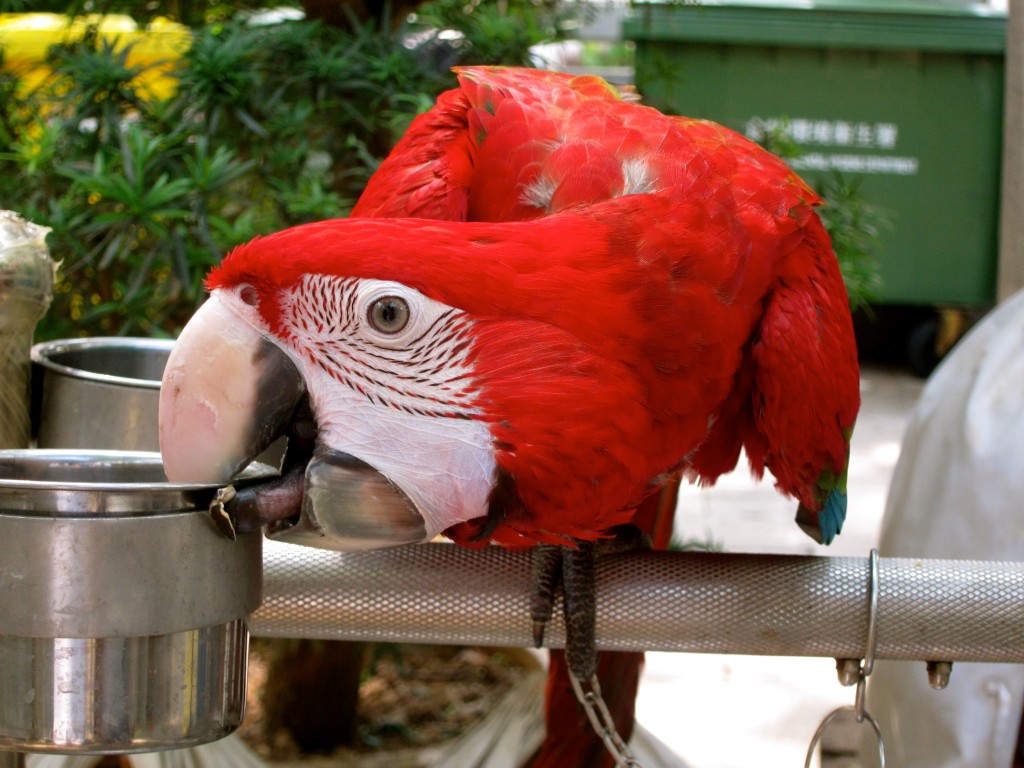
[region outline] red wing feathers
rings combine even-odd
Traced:
[[[467,218],[468,200],[473,168],[473,144],[467,129],[467,111],[469,105],[464,94],[456,89],[441,95],[432,109],[415,119],[403,137],[371,178],[351,214],[355,217],[409,217],[461,221]]]

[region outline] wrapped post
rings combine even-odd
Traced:
[[[54,265],[45,242],[49,229],[27,221],[12,211],[0,211],[0,448],[21,448],[29,446],[30,436],[29,401],[30,383],[30,352],[35,326],[45,313],[52,299],[54,276]]]

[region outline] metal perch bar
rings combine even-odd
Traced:
[[[864,658],[866,651],[871,583],[869,558],[746,555],[707,553],[640,552],[609,556],[598,564],[598,646],[603,649]],[[264,556],[264,602],[251,618],[251,631],[256,636],[528,647],[532,644],[528,602],[530,553],[490,547],[473,551],[446,544],[431,544],[362,553],[339,553],[267,541]],[[879,563],[876,659],[1024,663],[1024,563],[880,558]],[[549,628],[547,642],[555,648],[564,644],[564,625],[558,616]]]

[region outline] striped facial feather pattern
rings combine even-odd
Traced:
[[[472,418],[481,413],[474,403],[476,394],[469,357],[472,341],[472,320],[462,311],[433,300],[400,283],[308,273],[286,295],[282,306],[286,341],[296,352],[335,380],[366,398],[370,403],[422,416],[463,419]],[[384,330],[373,323],[384,324]]]

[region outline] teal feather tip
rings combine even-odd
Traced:
[[[830,544],[841,531],[846,516],[847,502],[847,493],[837,488],[832,488],[822,508],[817,513],[801,504],[797,511],[796,522],[804,532],[820,544]]]
[[[830,493],[825,505],[818,513],[818,520],[821,533],[821,543],[828,544],[840,533],[846,516],[847,504],[847,494],[837,489],[833,489]]]

